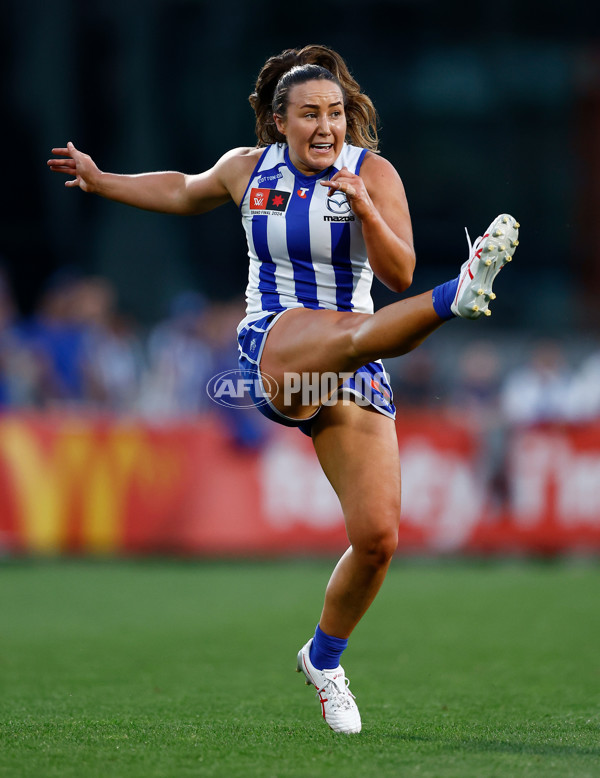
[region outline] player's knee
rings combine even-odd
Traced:
[[[368,532],[362,533],[360,537],[355,539],[352,543],[354,552],[359,554],[369,566],[376,567],[380,567],[388,564],[397,549],[398,543],[398,530],[395,524],[391,526],[375,528]]]
[[[358,362],[362,363],[366,358],[364,346],[364,340],[363,329],[364,323],[362,320],[358,320],[354,323],[354,326],[348,330],[346,342],[346,352],[349,360],[353,362]]]
[[[344,356],[349,369],[355,369],[366,361],[370,361],[364,351],[364,337],[362,333],[362,329],[366,320],[371,318],[371,315],[361,314],[352,314],[340,319],[337,326],[335,350],[337,354]]]

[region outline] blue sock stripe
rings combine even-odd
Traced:
[[[341,655],[347,646],[349,640],[331,636],[323,632],[318,624],[310,650],[310,660],[314,667],[319,670],[328,669],[335,669],[340,663],[340,659]]]
[[[451,310],[451,305],[455,297],[459,280],[459,276],[457,278],[435,287],[433,291],[432,298],[433,306],[438,316],[443,319],[451,319],[455,316]]]

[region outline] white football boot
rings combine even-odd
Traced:
[[[501,214],[491,224],[484,235],[477,238],[472,245],[467,231],[467,238],[469,245],[469,258],[461,267],[458,286],[455,297],[451,305],[452,312],[459,317],[475,319],[483,315],[490,317],[489,302],[497,297],[492,290],[493,281],[504,265],[511,261],[515,250],[519,243],[518,238],[519,223],[509,214]]]
[[[310,661],[310,648],[313,643],[312,639],[298,652],[297,663],[297,672],[304,673],[307,685],[313,685],[317,691],[317,697],[321,704],[323,718],[333,731],[346,734],[357,733],[361,732],[361,720],[354,696],[348,688],[349,682],[341,665],[334,669],[317,670]]]

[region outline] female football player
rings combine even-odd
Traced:
[[[262,412],[276,422],[297,427],[312,437],[318,460],[341,501],[350,545],[331,574],[315,634],[298,652],[297,668],[316,689],[324,719],[335,732],[359,733],[362,720],[339,660],[352,632],[376,596],[397,546],[401,490],[400,467],[391,392],[380,359],[410,352],[449,318],[488,316],[493,280],[516,248],[518,223],[508,214],[499,216],[472,246],[458,277],[424,294],[398,301],[374,313],[370,291],[373,273],[394,292],[402,293],[410,286],[415,263],[411,222],[403,184],[394,167],[377,152],[376,112],[337,52],[322,46],[312,45],[271,57],[261,69],[250,101],[256,116],[257,147],[232,149],[207,171],[190,176],[176,171],[121,175],[101,171],[90,157],[70,143],[54,150],[49,169],[73,176],[65,184],[140,208],[168,213],[201,214],[232,200],[239,206],[250,258],[246,316],[238,328],[241,367],[259,388],[264,375],[288,389],[269,399],[255,388],[255,401]],[[336,378],[315,394],[312,374]]]

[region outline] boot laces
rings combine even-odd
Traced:
[[[355,700],[355,697],[349,689],[349,678],[344,677],[344,684],[341,688],[333,679],[327,679],[321,688],[317,690],[316,696],[320,699],[321,692],[325,692],[329,701],[335,709],[349,709],[353,707],[351,698]]]
[[[482,236],[477,237],[474,242],[471,242],[470,236],[467,227],[465,227],[465,231],[469,249],[469,253],[468,255],[471,259],[478,248],[483,239]]]

